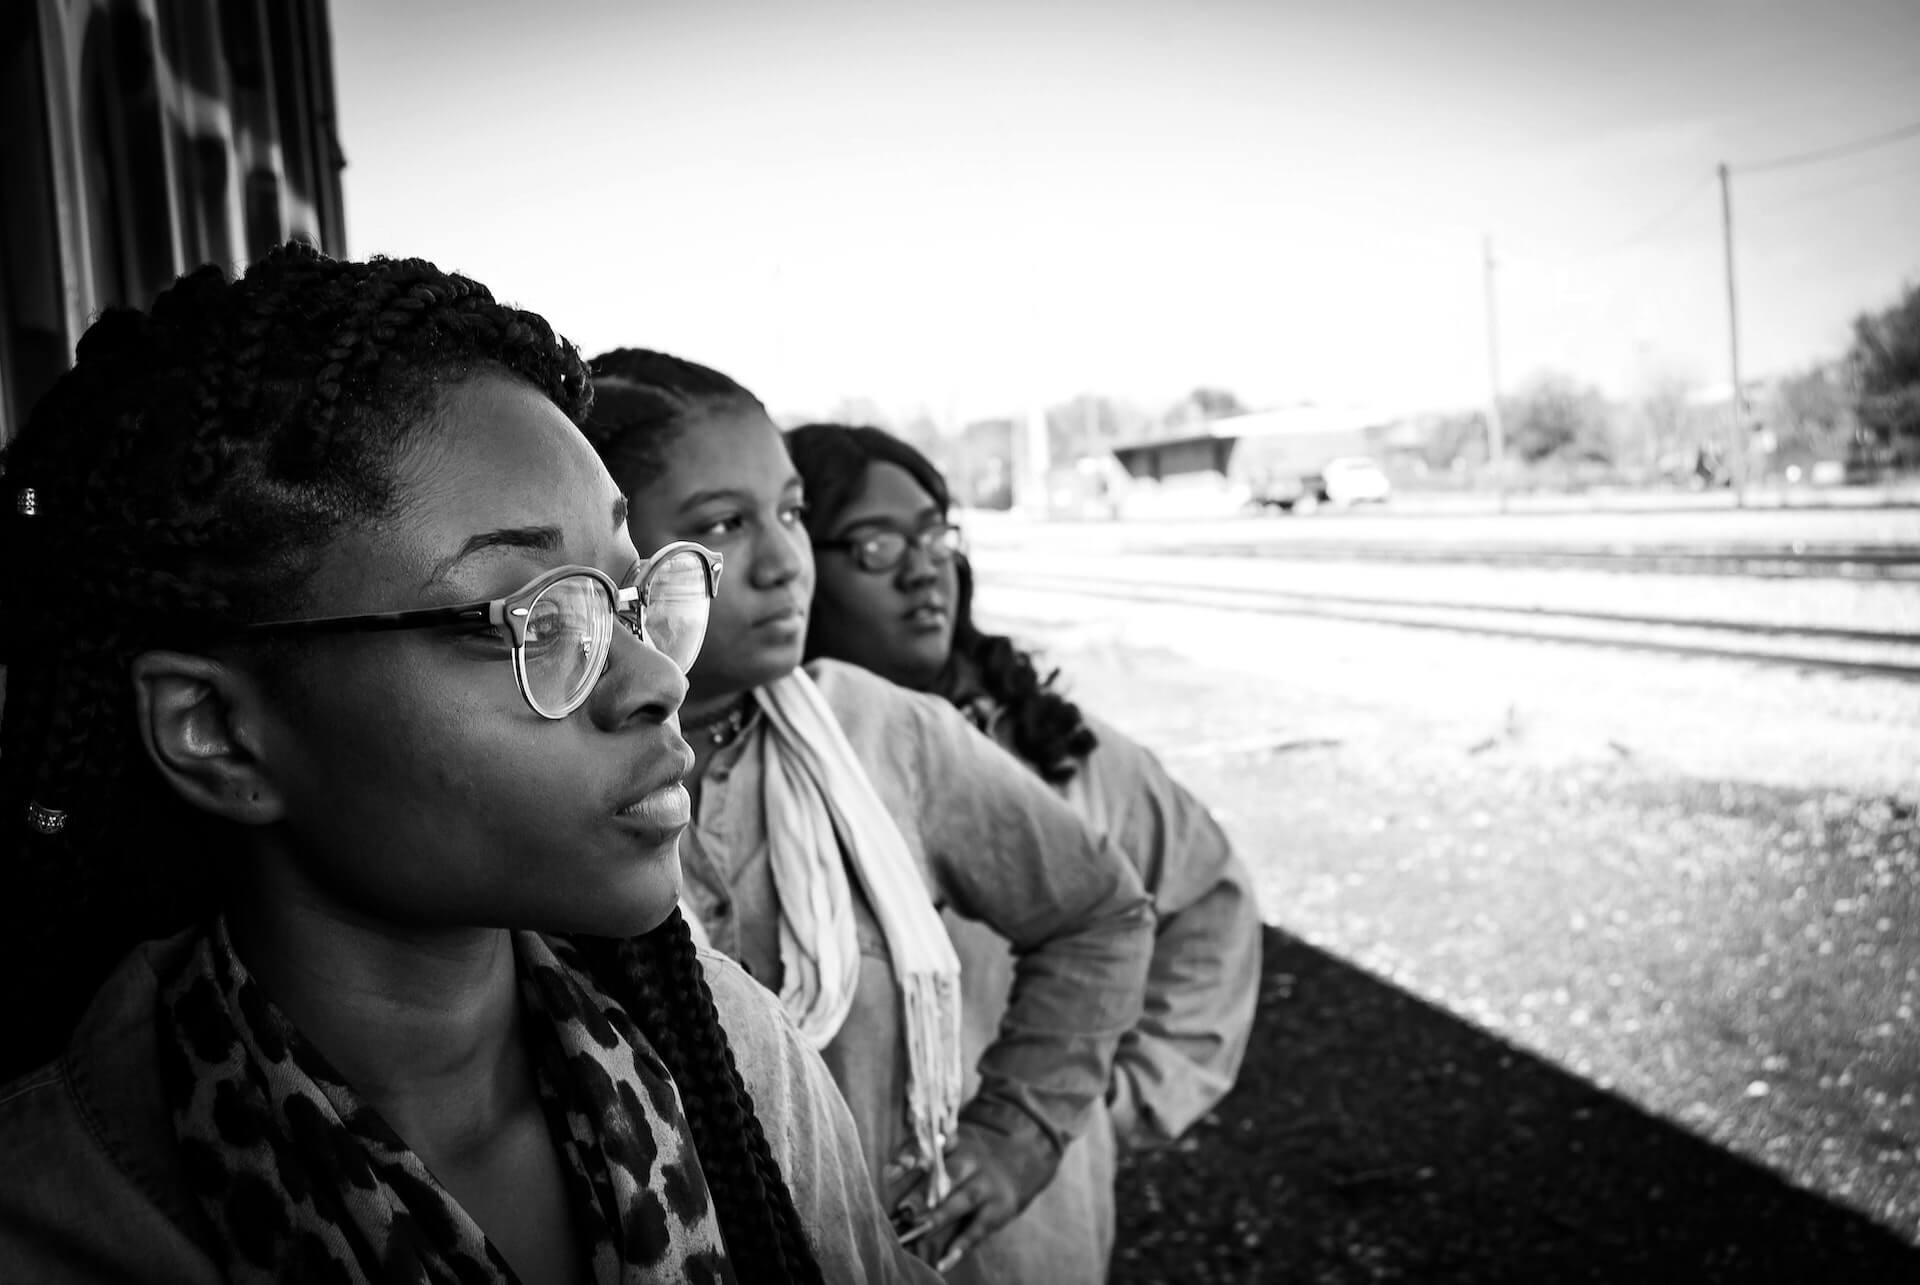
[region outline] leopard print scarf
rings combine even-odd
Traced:
[[[227,1277],[237,1285],[276,1282],[417,1282],[421,1285],[516,1281],[511,1267],[421,1161],[276,1009],[233,953],[224,918],[203,934],[177,974],[162,981],[160,1009],[162,1073],[186,1172],[225,1250]],[[597,1285],[735,1281],[675,1087],[667,1071],[621,1007],[600,990],[569,943],[521,931],[513,937],[538,1092],[560,1151],[576,1228]]]

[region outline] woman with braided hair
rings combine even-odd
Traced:
[[[892,1240],[843,1102],[778,1005],[728,961],[697,949],[675,908],[691,755],[676,722],[723,563],[690,541],[639,558],[626,529],[626,502],[579,431],[592,393],[579,355],[542,320],[420,260],[339,261],[289,245],[232,279],[210,267],[183,277],[147,310],[112,309],[81,338],[75,365],[39,405],[4,459],[4,744],[0,748],[0,905],[7,906],[7,1073],[53,1058],[0,1092],[0,1276],[37,1282],[870,1281],[928,1277]]]
[[[758,400],[722,373],[656,352],[625,348],[593,359],[596,399],[586,433],[632,501],[630,527],[640,549],[694,539],[723,553],[729,569],[714,608],[715,634],[692,670],[683,723],[694,749],[695,820],[682,845],[687,879],[682,911],[710,940],[778,994],[804,1036],[820,1050],[853,1111],[869,1163],[909,1242],[952,1279],[1042,1281],[1041,1276],[1000,1274],[981,1246],[1048,1185],[1064,1151],[1096,1113],[1119,1037],[1136,1021],[1152,938],[1149,908],[1134,870],[1039,781],[974,730],[951,706],[835,661],[799,665],[814,577],[801,486],[777,429]],[[962,1050],[961,971],[940,914],[983,922],[1013,949],[1014,994],[974,1065]]]
[[[807,654],[858,664],[894,682],[943,697],[1061,794],[1132,861],[1154,902],[1157,927],[1144,1013],[1122,1039],[1100,1120],[1069,1150],[1054,1181],[1024,1215],[985,1247],[1013,1278],[1058,1284],[1103,1278],[1112,1243],[1114,1146],[1159,1147],[1180,1137],[1230,1090],[1246,1048],[1257,999],[1261,929],[1250,874],[1207,809],[1175,780],[1147,749],[1080,710],[1011,638],[982,631],[971,618],[972,573],[951,518],[949,490],[939,470],[914,446],[877,428],[813,423],[788,432],[786,443],[810,501],[806,522],[818,559]],[[979,924],[948,920],[962,967],[969,1053],[994,1038],[1014,970],[1007,944]]]

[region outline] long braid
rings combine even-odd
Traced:
[[[1031,654],[1006,635],[989,634],[979,629],[971,617],[973,577],[970,561],[963,554],[956,559],[958,588],[952,656],[935,683],[934,691],[974,717],[976,698],[981,694],[1010,721],[1010,738],[1014,751],[1050,784],[1061,785],[1071,779],[1099,743],[1077,704],[1057,690],[1058,667],[1041,674]]]
[[[954,632],[948,661],[932,688],[978,722],[980,699],[1007,719],[1013,748],[1045,781],[1058,785],[1070,780],[1099,742],[1077,705],[1057,689],[1058,668],[1042,675],[1030,654],[1009,637],[982,632],[972,618],[973,579],[970,562],[962,555],[957,560],[958,595],[954,607]],[[829,538],[843,510],[860,494],[869,466],[882,462],[901,468],[934,500],[944,517],[952,506],[945,478],[927,457],[910,444],[878,428],[820,423],[800,426],[786,433],[787,445],[808,497],[807,525],[814,540]]]
[[[147,760],[138,738],[127,667],[144,650],[204,643],[231,626],[296,609],[319,550],[346,526],[384,516],[395,499],[392,463],[443,387],[483,370],[498,370],[539,390],[579,425],[593,395],[580,354],[539,316],[497,303],[483,286],[417,259],[332,260],[306,246],[275,249],[235,281],[211,266],[182,277],[147,310],[111,309],[81,337],[74,367],[44,396],[4,458],[6,539],[0,546],[0,655],[10,692],[0,730],[0,902],[18,908],[0,942],[9,1027],[0,1080],[48,1058],[122,952],[204,918],[215,905],[213,856],[226,842],[218,823],[179,800]],[[701,1156],[717,1157],[716,1203],[723,1234],[756,1264],[779,1263],[789,1280],[818,1280],[792,1205],[732,1063],[688,944],[639,970],[676,981],[647,993],[648,1029],[678,1049],[672,1064]],[[65,815],[64,827],[46,834],[32,826],[29,804]],[[768,1271],[742,1270],[742,1279],[774,1279]]]
[[[617,942],[602,938],[579,938],[575,941],[604,985],[612,987],[679,1084],[700,1160],[740,1278],[757,1282],[821,1282],[822,1277],[789,1190],[769,1146],[719,1020],[688,926],[677,907],[660,927],[644,936]]]

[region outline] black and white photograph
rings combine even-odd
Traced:
[[[0,1285],[762,1285],[1311,1285],[1920,1282],[1920,3],[1884,0],[4,0],[0,42]]]

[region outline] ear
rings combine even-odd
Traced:
[[[235,667],[203,656],[169,651],[149,651],[136,657],[131,666],[138,730],[148,754],[167,783],[188,802],[209,813],[245,825],[265,825],[281,819],[285,805],[265,758],[262,731],[266,713],[258,684]]]

